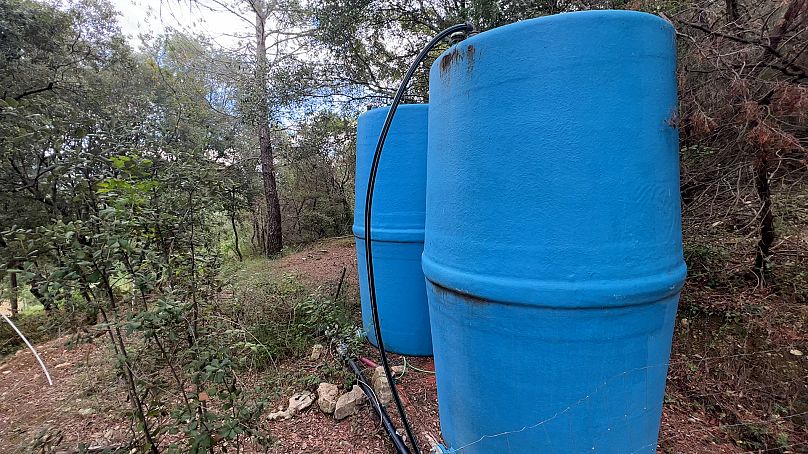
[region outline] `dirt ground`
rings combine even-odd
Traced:
[[[50,388],[30,352],[22,350],[0,363],[0,453],[23,452],[24,445],[37,438],[48,440],[63,439],[59,446],[76,446],[80,443],[96,446],[112,446],[128,437],[130,429],[124,410],[128,407],[122,387],[103,355],[102,346],[85,343],[70,349],[65,346],[70,338],[61,338],[37,346],[53,376],[55,384]],[[269,430],[276,442],[268,453],[336,453],[354,454],[394,452],[375,413],[366,403],[359,414],[339,422],[317,410],[316,405],[287,421],[267,422]],[[687,377],[670,379],[662,421],[658,453],[685,454],[707,453],[728,454],[746,452],[799,453],[801,449],[753,450],[736,445],[722,425],[726,425],[702,405],[695,405],[676,384]],[[346,273],[343,291],[354,296],[358,295],[355,252],[350,238],[318,243],[306,250],[283,257],[277,265],[281,271],[295,274],[310,285],[322,286],[321,291],[335,292],[344,268]],[[428,448],[428,436],[439,440],[440,436],[434,375],[410,369],[399,383],[402,397],[422,447]],[[408,358],[409,363],[428,372],[434,369],[430,358]],[[391,359],[394,364],[402,364],[402,358],[392,354]],[[274,403],[280,405],[290,396],[285,396]]]
[[[353,237],[349,237],[315,243],[303,251],[282,257],[279,262],[278,266],[281,271],[295,274],[311,287],[318,287],[335,292],[345,269],[344,285],[340,294],[351,293],[355,298],[358,293],[358,280],[356,255]]]
[[[349,454],[394,453],[395,451],[387,438],[380,421],[370,406],[366,402],[358,414],[338,422],[329,415],[325,415],[316,408],[316,404],[310,409],[286,421],[268,422],[269,431],[277,443],[267,452],[275,454],[290,453],[340,453]],[[436,438],[440,435],[437,420],[437,403],[433,375],[414,371],[411,368],[399,382],[399,392],[415,431],[421,441],[421,446],[428,446],[428,437]],[[409,363],[423,370],[432,370],[433,365],[430,358],[408,358]],[[394,420],[396,427],[401,427],[392,408],[388,408],[388,412]],[[402,363],[398,356],[392,355],[391,360],[398,365]]]
[[[82,343],[68,349],[71,337],[62,337],[36,346],[52,377],[53,386],[49,386],[46,377],[30,351],[25,348],[0,363],[0,453],[37,452],[47,452],[49,446],[77,446],[83,442],[87,447],[104,446],[115,446],[128,438],[130,428],[127,417],[120,410],[128,408],[122,388],[107,361],[108,356],[101,345]]]

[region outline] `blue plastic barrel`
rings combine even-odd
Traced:
[[[376,294],[383,339],[386,349],[400,354],[426,356],[432,354],[430,326],[424,276],[421,267],[424,237],[425,193],[428,106],[424,104],[407,104],[398,107],[385,143],[375,186],[371,230]],[[355,212],[353,231],[356,241],[363,327],[371,344],[377,345],[369,298],[365,255],[364,230],[365,203],[368,175],[381,130],[389,108],[385,107],[367,111],[358,118],[357,137]]]
[[[674,28],[654,15],[624,11],[587,11],[538,18],[487,31],[449,48],[432,66],[430,76],[426,234],[423,267],[427,280],[441,428],[448,452],[477,453],[654,453],[656,446],[678,296],[686,274],[681,235]]]

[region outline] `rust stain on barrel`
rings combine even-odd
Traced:
[[[441,76],[445,75],[455,63],[463,60],[467,60],[467,68],[469,72],[473,70],[474,62],[476,51],[475,47],[472,45],[468,45],[463,51],[458,47],[454,48],[452,51],[442,57],[440,63],[440,68]]]
[[[449,69],[453,63],[462,59],[462,56],[456,47],[451,52],[447,54],[442,57],[440,63],[440,67],[441,75],[444,75]]]

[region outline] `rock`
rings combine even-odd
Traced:
[[[269,421],[282,420],[286,420],[291,419],[294,415],[295,414],[287,410],[281,410],[279,411],[270,413],[268,416]]]
[[[376,380],[378,376],[379,377],[385,377],[383,366],[377,366],[373,372],[372,376],[372,380]],[[404,372],[404,366],[394,366],[390,369],[394,377],[399,376]]]
[[[393,401],[392,394],[388,380],[384,372],[383,366],[378,366],[374,371],[371,379],[371,383],[378,399],[383,405],[388,405]],[[404,371],[403,366],[394,366],[391,370],[394,376],[400,376]]]
[[[268,418],[271,421],[279,420],[283,420],[291,418],[290,414],[289,416],[285,411],[277,411],[279,412],[275,412],[269,413]]]
[[[371,382],[377,398],[382,405],[389,405],[392,401],[392,393],[388,381],[382,370],[380,374],[378,371],[373,376]]]
[[[336,420],[340,420],[357,413],[359,405],[365,398],[365,395],[359,386],[355,385],[351,391],[340,396],[336,403],[334,413],[334,417]]]
[[[315,398],[314,394],[308,391],[303,391],[292,396],[289,401],[289,409],[292,409],[296,413],[306,409],[311,406],[315,402]]]
[[[315,344],[312,349],[312,352],[310,356],[310,360],[315,361],[319,360],[321,356],[322,352],[324,348],[323,345],[319,344]]]
[[[289,419],[299,412],[311,406],[315,399],[314,394],[307,391],[303,391],[292,396],[289,400],[289,404],[286,410],[270,413],[268,416],[269,420],[284,420]]]
[[[84,417],[88,417],[93,415],[97,412],[94,409],[90,408],[83,408],[85,409],[81,409],[78,411],[79,415],[83,416]]]
[[[334,413],[339,395],[339,389],[337,385],[326,383],[320,383],[317,390],[318,398],[317,403],[321,411],[327,414],[331,414]]]

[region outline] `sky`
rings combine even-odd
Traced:
[[[128,37],[131,44],[136,47],[140,47],[141,41],[138,37],[141,33],[156,35],[161,33],[168,29],[175,29],[183,31],[200,33],[209,37],[222,47],[229,48],[238,46],[239,40],[238,35],[248,35],[252,33],[251,25],[231,13],[223,11],[214,11],[197,5],[186,0],[111,0],[112,5],[120,12],[119,21],[123,33]]]

